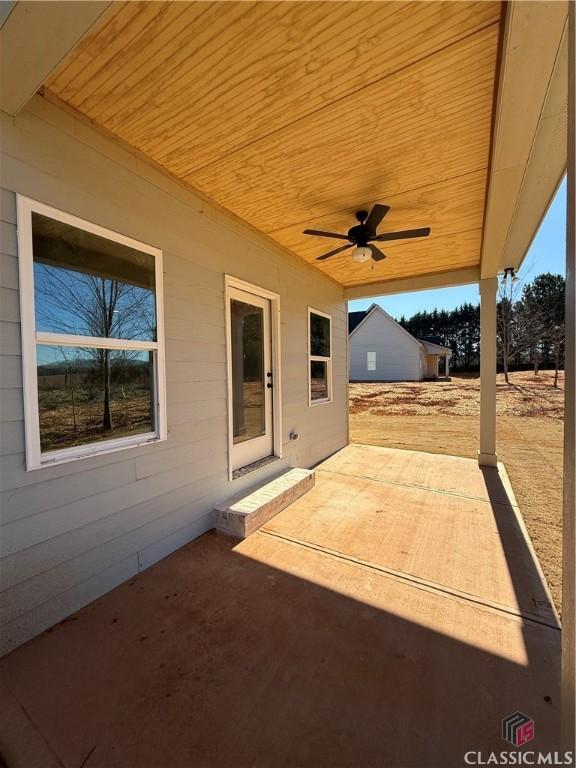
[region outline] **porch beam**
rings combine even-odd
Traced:
[[[566,117],[565,95],[566,79],[563,52],[569,2],[512,2],[507,4],[493,133],[493,139],[481,261],[481,278],[491,277],[507,266],[519,267],[560,180],[566,163],[566,144],[560,138]]]
[[[479,284],[481,300],[480,315],[480,447],[478,455],[478,461],[481,466],[497,466],[496,441],[496,370],[497,359],[496,336],[496,306],[497,280],[496,276],[480,280]]]
[[[349,300],[375,297],[408,292],[470,284],[478,282],[480,274],[478,267],[447,271],[368,284],[345,287],[344,292],[344,299]]]
[[[29,0],[21,0],[13,5],[0,30],[0,109],[12,116],[16,115],[37,91],[63,59],[107,8],[111,4],[110,0],[88,0],[84,2],[33,2]]]
[[[575,750],[575,678],[576,674],[575,653],[576,634],[575,630],[576,532],[576,360],[576,227],[576,5],[570,2],[569,30],[568,139],[567,206],[566,300],[565,331],[565,397],[564,452],[563,525],[562,595],[562,738],[564,750]]]

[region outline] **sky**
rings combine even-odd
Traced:
[[[519,275],[521,282],[529,282],[543,272],[565,275],[566,215],[566,202],[567,186],[565,178],[557,192],[522,265]],[[415,292],[358,300],[349,302],[349,311],[365,310],[373,303],[377,303],[396,319],[402,316],[410,317],[418,311],[438,309],[450,310],[466,302],[479,303],[479,292],[477,284],[472,285]]]

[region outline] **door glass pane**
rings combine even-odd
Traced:
[[[232,375],[233,405],[233,443],[237,444],[265,434],[265,396],[266,378],[264,368],[264,342],[263,309],[237,300],[231,300]]]
[[[310,313],[310,354],[313,356],[330,357],[330,319],[314,313]]]
[[[122,244],[33,212],[32,218],[36,331],[99,337],[109,337],[136,340],[156,340],[155,275],[155,261],[153,256]]]
[[[146,351],[122,350],[107,350],[100,348],[78,348],[59,346],[37,345],[37,380],[41,451],[52,451],[154,431],[154,394],[153,353]]]
[[[311,399],[312,401],[328,399],[327,366],[327,362],[323,361],[310,361],[311,391]]]

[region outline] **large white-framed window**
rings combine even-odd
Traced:
[[[26,463],[29,470],[167,439],[165,383],[162,251],[156,248],[18,194],[17,208],[26,447]]]
[[[309,406],[332,402],[332,319],[330,315],[310,307],[308,307],[308,366]]]
[[[367,351],[367,370],[370,371],[375,371],[376,369],[376,352],[374,351]]]

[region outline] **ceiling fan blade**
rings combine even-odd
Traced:
[[[386,255],[375,246],[371,244],[369,246],[372,252],[372,257],[374,261],[378,261],[382,260],[386,258]]]
[[[348,240],[347,235],[340,234],[311,229],[307,229],[303,231],[303,234],[339,239]]]
[[[352,243],[340,247],[322,255],[315,260],[324,260],[345,250],[354,247],[354,243]]]
[[[390,206],[379,204],[375,204],[367,218],[364,222],[364,226],[371,232],[375,233],[382,220],[390,209]]]
[[[430,227],[426,227],[424,228],[387,233],[376,236],[373,240],[381,242],[386,241],[423,237],[427,237],[430,233]]]

